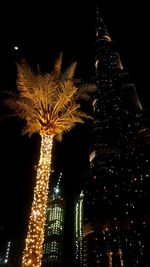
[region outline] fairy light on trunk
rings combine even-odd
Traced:
[[[37,170],[36,185],[34,191],[34,195],[33,202],[31,210],[31,215],[30,215],[28,231],[26,240],[26,244],[25,249],[23,253],[22,263],[22,267],[28,266],[28,267],[32,266],[33,267],[40,267],[41,265],[42,251],[42,246],[44,239],[44,229],[45,223],[46,209],[48,190],[49,178],[51,167],[51,157],[52,151],[53,137],[48,135],[43,135],[41,138],[41,143],[40,156],[39,165],[37,166]]]

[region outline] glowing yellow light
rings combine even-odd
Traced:
[[[24,251],[23,254],[22,263],[22,267],[28,266],[29,267],[40,267],[41,265],[42,251],[42,246],[44,238],[44,230],[45,222],[46,208],[48,188],[50,171],[51,161],[51,156],[53,139],[51,136],[47,135],[43,135],[42,137],[40,155],[39,166],[38,164],[37,170],[36,185],[34,191],[34,195],[29,224],[26,242],[26,246]]]
[[[76,86],[73,78],[76,65],[76,63],[72,63],[65,72],[65,75],[61,73],[62,55],[61,53],[54,65],[53,71],[49,74],[42,75],[38,69],[38,74],[31,69],[23,59],[22,64],[17,64],[18,75],[17,80],[17,88],[19,93],[17,96],[6,99],[5,104],[15,111],[17,116],[26,122],[23,133],[28,133],[30,137],[34,133],[39,133],[42,137],[39,163],[37,169],[36,185],[34,190],[34,194],[26,241],[25,249],[23,252],[22,267],[41,267],[42,250],[42,246],[44,239],[44,231],[46,211],[46,207],[49,179],[51,168],[51,155],[53,138],[61,139],[63,133],[69,131],[78,123],[84,123],[85,118],[92,118],[80,110],[80,105],[78,101],[79,98],[88,99],[89,91],[89,86],[83,86],[80,91]]]

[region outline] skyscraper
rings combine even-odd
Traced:
[[[150,157],[149,149],[150,137],[149,125],[137,94],[136,88],[131,79],[129,73],[124,70],[116,45],[111,39],[103,22],[97,14],[96,40],[95,49],[95,76],[94,81],[97,86],[97,91],[93,98],[93,115],[94,119],[93,123],[90,143],[89,164],[89,172],[84,181],[84,211],[83,234],[83,253],[84,267],[117,267],[121,266],[130,267],[137,266],[144,267],[149,266],[150,262],[149,258],[150,252]]]
[[[76,197],[75,204],[75,216],[74,214],[75,221],[74,226],[75,224],[74,231],[74,244],[75,258],[75,262],[76,266],[78,266],[82,267],[83,265],[83,196],[83,192],[82,190],[78,197]]]
[[[9,265],[10,263],[10,253],[11,241],[8,241],[5,253],[3,252],[5,251],[1,251],[0,260],[0,266],[2,264]]]
[[[61,172],[56,186],[49,193],[47,207],[47,217],[45,229],[45,237],[43,247],[43,260],[42,267],[62,267],[63,258],[64,230],[64,226],[65,206],[65,201],[63,197],[62,196],[60,185],[59,185],[62,174]]]

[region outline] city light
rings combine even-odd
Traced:
[[[28,233],[26,241],[26,248],[25,248],[22,260],[22,266],[29,266],[36,267],[41,266],[41,259],[42,255],[41,250],[42,252],[42,246],[44,238],[44,229],[46,212],[47,196],[49,180],[49,178],[51,167],[51,157],[52,151],[53,137],[46,135],[42,136],[39,164],[37,168],[36,186],[34,190],[34,197],[31,212],[28,229]]]
[[[22,262],[22,267],[41,267],[42,251],[42,247],[44,239],[44,231],[46,216],[47,195],[48,193],[49,178],[51,170],[51,162],[53,138],[62,139],[62,134],[69,131],[78,123],[84,123],[84,118],[92,118],[81,111],[79,111],[80,105],[77,101],[83,93],[86,96],[86,88],[84,85],[82,94],[77,86],[75,86],[75,82],[73,78],[76,66],[76,63],[72,63],[65,72],[63,76],[61,71],[62,59],[62,55],[61,53],[54,65],[53,71],[49,74],[42,75],[41,72],[35,73],[25,61],[17,65],[18,74],[17,79],[17,88],[19,92],[18,98],[16,100],[16,96],[6,99],[5,104],[7,105],[15,111],[17,116],[24,120],[26,122],[23,133],[28,133],[30,137],[34,133],[38,133],[41,137],[40,159],[37,168],[36,184],[34,190],[33,203],[32,201],[31,214],[29,220],[27,236],[23,253]],[[59,189],[58,187],[60,178],[56,187],[55,191],[57,194]]]
[[[14,46],[14,50],[18,50],[20,48],[18,46]]]

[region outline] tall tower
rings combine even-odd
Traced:
[[[74,223],[74,241],[75,261],[75,265],[79,267],[82,267],[83,265],[83,192],[82,190],[78,197],[76,197],[75,204],[75,210],[74,208],[75,213],[74,218],[75,218]]]
[[[62,267],[63,258],[64,230],[64,226],[65,206],[65,201],[62,195],[60,186],[60,182],[62,174],[61,172],[60,174],[56,187],[53,188],[48,197],[47,212],[47,217],[45,231],[45,238],[43,246],[43,260],[42,267]]]
[[[9,241],[7,245],[6,253],[4,261],[4,263],[8,263],[9,258],[10,250],[11,241]]]
[[[94,119],[92,129],[90,145],[89,166],[89,173],[86,178],[84,184],[84,212],[83,235],[83,241],[84,267],[118,267],[123,266],[128,267],[149,266],[150,262],[149,258],[150,252],[150,156],[149,152],[150,134],[143,110],[137,94],[135,86],[131,80],[129,73],[124,70],[120,58],[116,45],[111,39],[103,22],[97,13],[95,66],[96,68],[94,81],[97,86],[97,91],[94,96],[93,101],[93,113]]]

